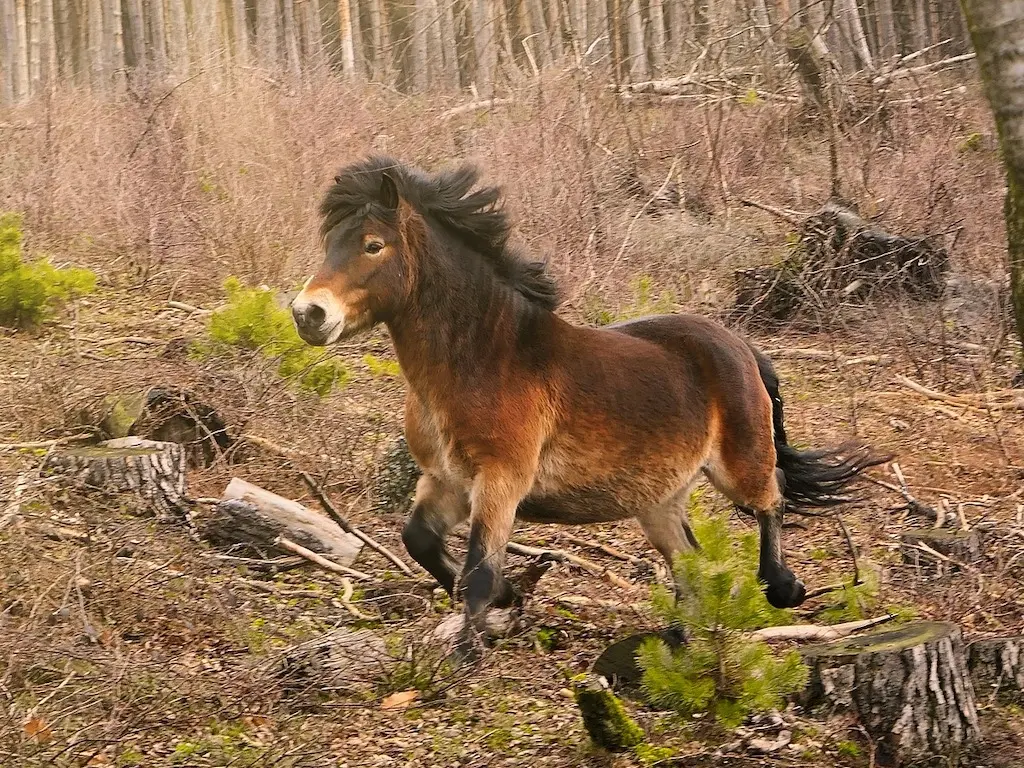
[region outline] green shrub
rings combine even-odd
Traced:
[[[653,606],[661,617],[688,629],[689,644],[674,650],[657,637],[646,640],[637,652],[646,696],[651,703],[687,715],[708,711],[726,729],[737,725],[750,713],[779,707],[784,696],[805,686],[808,672],[796,651],[779,656],[765,643],[751,636],[749,631],[769,625],[791,622],[788,612],[773,608],[766,600],[763,586],[757,581],[757,534],[751,533],[732,539],[724,519],[712,519],[702,514],[697,503],[693,503],[690,518],[702,551],[677,556],[675,575],[687,587],[678,604],[664,587],[654,589]]]
[[[269,289],[244,287],[236,277],[229,277],[223,285],[228,300],[227,305],[210,315],[207,331],[209,342],[197,344],[193,350],[200,356],[222,354],[231,349],[258,351],[266,357],[278,359],[278,373],[283,377],[296,380],[301,389],[326,396],[334,387],[345,387],[350,373],[339,359],[322,359],[322,353],[306,344],[298,335],[288,311],[276,304],[276,292]]]
[[[0,214],[0,324],[12,327],[25,327],[46,319],[56,307],[74,297],[92,292],[95,288],[96,275],[89,270],[76,268],[55,268],[45,258],[32,263],[25,263],[22,259],[22,219],[17,213]]]
[[[676,303],[674,294],[666,290],[655,296],[653,279],[648,276],[642,275],[631,282],[632,298],[629,304],[614,311],[603,306],[600,299],[592,294],[585,296],[583,312],[587,321],[595,325],[602,326],[631,319],[652,315],[668,314],[672,312]]]

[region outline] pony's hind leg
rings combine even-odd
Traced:
[[[758,577],[766,586],[766,599],[775,608],[790,608],[802,604],[806,594],[805,586],[786,565],[782,549],[782,532],[784,505],[781,489],[782,475],[774,466],[774,449],[769,449],[763,456],[731,457],[733,461],[725,461],[708,466],[705,471],[713,485],[741,509],[753,513],[758,522],[760,539]],[[772,465],[766,464],[770,458]]]
[[[434,577],[454,600],[455,594],[455,585],[459,567],[447,548],[445,541],[447,535],[453,527],[469,518],[470,506],[467,492],[430,474],[423,474],[418,482],[412,512],[402,532],[402,541],[411,557]]]

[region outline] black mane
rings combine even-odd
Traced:
[[[500,279],[531,301],[551,311],[559,304],[557,286],[545,270],[545,263],[527,261],[509,242],[511,226],[505,213],[498,205],[501,193],[498,187],[484,187],[471,191],[479,179],[479,171],[471,165],[464,165],[454,170],[440,172],[432,176],[385,156],[376,155],[340,169],[320,206],[322,237],[350,216],[371,214],[386,219],[387,215],[379,200],[383,172],[387,172],[395,182],[401,196],[423,215],[435,221],[488,263]]]

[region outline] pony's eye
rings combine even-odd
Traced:
[[[372,254],[376,254],[382,251],[384,247],[384,244],[377,241],[371,241],[365,245],[365,252]]]

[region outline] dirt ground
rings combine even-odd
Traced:
[[[855,721],[815,719],[794,706],[782,714],[793,744],[770,756],[724,750],[731,737],[627,701],[655,751],[612,756],[591,748],[568,686],[614,639],[658,626],[647,605],[651,585],[665,574],[634,522],[571,529],[521,524],[516,542],[571,551],[615,575],[608,578],[559,562],[541,580],[526,607],[522,631],[496,645],[477,669],[438,673],[426,634],[454,610],[421,570],[409,579],[367,548],[355,564],[372,579],[356,583],[348,604],[370,618],[356,618],[346,607],[344,583],[313,567],[270,571],[190,537],[184,527],[142,516],[134,500],[71,492],[37,476],[46,447],[0,450],[0,766],[395,766],[873,766],[873,750]],[[417,105],[386,112],[381,98],[362,100],[351,121],[330,134],[323,123],[349,102],[325,89],[315,99],[301,94],[274,113],[285,130],[238,133],[186,99],[152,132],[144,112],[95,110],[129,149],[145,134],[154,145],[114,166],[62,119],[53,141],[73,148],[55,155],[67,173],[32,165],[41,150],[28,135],[0,169],[12,195],[4,204],[30,208],[30,245],[68,254],[101,272],[100,290],[40,329],[0,332],[0,443],[45,441],[81,433],[83,417],[106,394],[162,383],[187,387],[220,411],[234,435],[257,437],[187,479],[194,497],[218,497],[232,476],[317,507],[298,472],[309,471],[354,524],[399,554],[405,508],[373,509],[368,494],[390,441],[399,434],[403,381],[363,356],[392,360],[385,333],[376,331],[336,349],[352,375],[347,387],[323,399],[294,391],[260,355],[196,360],[187,345],[203,337],[207,315],[167,305],[169,299],[214,309],[225,272],[287,290],[304,274],[321,160],[367,148],[384,123],[392,142],[435,161],[451,152],[424,133]],[[1008,321],[1000,247],[1000,185],[993,146],[976,99],[927,111],[913,106],[893,117],[894,146],[852,142],[845,157],[851,194],[913,232],[961,227],[950,293],[937,302],[894,301],[835,312],[826,327],[742,327],[777,361],[790,435],[800,445],[830,446],[855,435],[894,455],[912,495],[983,534],[984,558],[964,571],[933,573],[902,561],[900,535],[931,523],[912,514],[899,492],[869,481],[861,500],[840,510],[863,573],[878,591],[860,610],[958,622],[967,640],[1024,631],[1024,407],[1019,390],[1020,351]],[[589,162],[563,124],[577,107],[557,93],[504,118],[472,118],[479,153],[512,192],[527,247],[554,259],[553,273],[572,290],[561,312],[574,323],[653,311],[691,311],[724,317],[732,268],[775,261],[786,244],[786,230],[764,214],[716,202],[710,222],[685,212],[649,219],[620,196],[603,211],[606,264],[579,255],[588,238]],[[737,113],[722,139],[723,188],[809,211],[827,188],[823,144],[804,137],[779,107]],[[696,192],[714,199],[698,111],[605,116],[600,141],[616,150],[640,141],[645,175],[659,183],[675,151]],[[369,684],[338,678],[321,661],[282,667],[285,653],[333,628],[368,629],[409,655],[377,671]],[[854,558],[836,520],[798,520],[784,535],[788,562],[811,589],[851,579]],[[1022,710],[981,696],[985,745],[971,766],[1017,767],[1024,744]],[[821,621],[839,599],[833,594],[811,599],[794,613],[794,621]],[[712,492],[708,503],[739,532],[751,526]],[[594,548],[598,542],[643,559],[631,564]],[[229,151],[269,158],[236,169]],[[899,485],[891,465],[870,472],[876,481]],[[389,695],[420,690],[409,706],[390,706]],[[157,243],[143,224],[172,221]],[[508,570],[519,574],[529,562],[512,554]],[[58,114],[74,115],[75,104],[57,102]],[[215,122],[190,134],[187,120]],[[30,184],[51,179],[47,197]],[[65,219],[38,214],[52,204]],[[247,109],[242,88],[228,97]],[[162,140],[182,155],[160,154]]]

